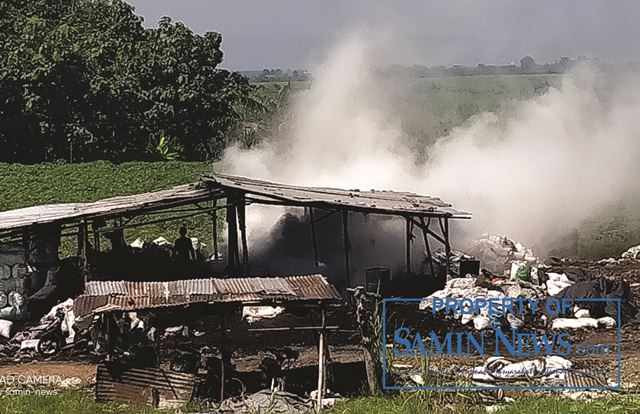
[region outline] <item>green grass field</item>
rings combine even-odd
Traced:
[[[139,406],[99,403],[95,401],[92,394],[86,391],[69,390],[59,391],[54,395],[38,395],[32,389],[30,395],[24,394],[19,395],[11,394],[0,394],[0,414],[27,414],[36,413],[59,414],[155,414],[206,412],[206,406],[198,402],[191,403],[186,406],[174,409],[155,409],[149,406]]]
[[[0,414],[22,414],[39,413],[62,414],[122,414],[185,413],[208,412],[205,405],[199,401],[182,407],[173,409],[156,409],[146,406],[136,406],[117,404],[96,403],[91,394],[84,391],[60,391],[55,395],[0,395]],[[422,413],[445,414],[455,414],[459,413],[478,414],[487,413],[485,405],[472,403],[461,398],[455,402],[447,402],[433,392],[428,394],[415,392],[391,396],[366,397],[345,401],[328,410],[322,411],[327,414],[413,414]],[[539,397],[526,397],[512,403],[502,405],[496,413],[505,414],[525,413],[540,414],[566,414],[631,413],[640,412],[640,397],[636,395],[615,397],[607,397],[589,401],[577,401],[549,396]],[[265,409],[259,414],[276,414]]]
[[[446,402],[452,398],[438,398],[436,393],[431,392],[431,398],[417,392],[388,397],[365,397],[344,402],[327,411],[328,414],[408,414],[421,413],[444,414],[482,414],[487,412],[485,404],[472,403],[462,398]],[[566,398],[561,398],[548,396],[534,397],[526,397],[509,404],[501,404],[496,413],[505,414],[527,413],[532,414],[568,414],[633,413],[640,412],[640,396],[633,396],[609,397],[588,401],[577,401]]]

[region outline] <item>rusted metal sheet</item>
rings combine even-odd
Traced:
[[[590,389],[590,388],[607,386],[606,376],[599,374],[588,374],[582,373],[578,371],[566,371],[566,386],[570,387]]]
[[[74,300],[74,312],[77,317],[85,316],[91,314],[95,310],[103,307],[107,305],[109,297],[107,296],[99,296],[81,295]]]
[[[285,303],[290,302],[329,301],[333,302],[340,301],[341,297],[335,288],[321,274],[280,277],[180,280],[169,282],[124,282],[124,291],[121,284],[95,281],[87,283],[89,293],[79,296],[76,300],[75,312],[78,317],[83,317],[102,307],[106,310],[131,310],[178,306],[200,303],[248,303],[273,301]]]
[[[128,283],[124,281],[103,281],[101,282],[89,282],[85,284],[85,294],[89,296],[100,296],[112,294],[127,295],[129,291],[126,285]]]
[[[452,205],[436,197],[405,192],[391,191],[327,188],[328,187],[303,187],[223,174],[216,174],[201,178],[213,189],[218,189],[225,192],[229,191],[242,192],[247,199],[257,202],[264,201],[286,205],[314,207],[378,213],[384,214],[434,216],[458,218],[470,218],[470,213],[455,210]]]
[[[284,278],[273,277],[271,278],[246,278],[224,279],[216,279],[214,282],[218,292],[223,295],[232,295],[252,294],[267,295],[290,296],[295,296],[295,292],[290,287]]]
[[[316,278],[311,278],[307,276],[292,276],[287,279],[288,283],[297,296],[301,296],[309,300],[322,300],[323,298],[330,297],[339,298],[341,297],[336,288],[332,285],[323,277],[321,280]]]
[[[96,381],[96,400],[100,402],[141,403],[159,407],[168,407],[185,404],[193,398],[197,383],[197,377],[193,374],[175,372],[158,368],[128,368],[123,370],[111,369],[102,364],[97,366]]]
[[[199,294],[212,295],[219,294],[213,279],[192,279],[188,280],[180,280],[164,282],[120,281],[91,281],[86,283],[85,288],[85,295],[93,296],[120,295],[132,297],[154,297],[183,296],[191,294]]]

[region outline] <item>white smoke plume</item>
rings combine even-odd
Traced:
[[[552,88],[545,94],[523,102],[517,102],[496,113],[483,113],[475,116],[427,149],[427,161],[419,162],[401,127],[401,116],[393,106],[385,87],[373,73],[374,57],[382,51],[372,49],[361,38],[355,37],[339,45],[325,63],[314,71],[314,81],[310,89],[299,93],[291,109],[292,114],[286,131],[247,151],[234,146],[227,150],[224,161],[229,171],[236,174],[296,184],[368,189],[398,189],[439,196],[459,209],[474,213],[473,219],[456,227],[470,238],[489,232],[505,234],[526,244],[538,247],[541,255],[547,243],[571,231],[601,207],[639,193],[640,117],[640,83],[637,74],[603,74],[589,68],[582,68],[564,77],[558,89]],[[275,209],[271,218],[280,213]]]

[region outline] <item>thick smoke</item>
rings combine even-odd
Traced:
[[[614,207],[621,199],[638,196],[638,156],[640,152],[640,83],[636,74],[601,74],[592,68],[584,67],[565,77],[559,89],[552,88],[544,95],[519,104],[504,113],[487,113],[479,115],[437,143],[432,152],[433,156],[425,171],[425,189],[442,194],[458,205],[474,212],[473,230],[504,233],[538,248],[543,255],[550,243],[577,229],[584,220],[604,207]]]
[[[357,36],[338,46],[325,63],[315,70],[312,88],[297,95],[285,130],[252,150],[229,147],[224,160],[230,173],[304,185],[407,190],[441,197],[460,209],[474,213],[473,219],[454,226],[460,248],[484,232],[505,234],[537,249],[542,256],[555,241],[569,234],[598,209],[639,193],[640,117],[640,83],[636,74],[604,74],[586,66],[564,77],[560,86],[532,99],[513,103],[495,113],[482,113],[471,118],[434,143],[423,143],[426,160],[416,155],[415,142],[402,132],[402,115],[390,97],[399,95],[377,77],[372,69],[381,51],[370,48]],[[265,233],[272,241],[275,234],[260,226],[272,223],[283,211],[274,209],[266,220],[264,210],[250,206],[250,227],[258,230],[249,236],[258,246]],[[396,231],[399,237],[389,238],[402,261],[402,227],[386,221],[373,231],[383,245],[386,232]],[[336,224],[334,239],[339,245],[340,231]],[[377,265],[370,260],[362,266]],[[280,235],[282,227],[273,230]],[[427,121],[431,114],[423,113]]]

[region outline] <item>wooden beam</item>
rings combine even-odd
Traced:
[[[80,238],[79,243],[81,247],[82,270],[83,274],[84,282],[86,284],[89,278],[88,269],[88,227],[86,219],[83,219],[79,227],[79,233],[78,237]]]
[[[446,269],[447,280],[449,280],[450,272],[450,259],[451,253],[449,235],[449,223],[447,218],[445,218],[444,221],[443,233],[445,241]]]
[[[224,401],[225,383],[226,349],[226,312],[223,311],[220,315],[221,321],[221,343],[220,347],[221,357],[221,364],[220,387],[220,401]]]
[[[345,263],[346,277],[347,287],[351,287],[351,264],[350,253],[351,245],[348,230],[348,211],[343,209],[342,214],[343,240],[344,244]]]
[[[435,276],[432,253],[430,248],[430,244],[428,238],[428,233],[423,228],[428,228],[430,223],[430,218],[426,225],[424,221],[424,217],[420,217],[420,222],[423,226],[422,230],[424,243],[431,276]]]
[[[217,199],[212,200],[212,211],[211,215],[212,223],[212,245],[214,252],[214,259],[218,261],[219,255],[217,229]]]
[[[236,209],[234,204],[235,200],[228,202],[227,212],[226,216],[228,232],[227,243],[227,266],[229,274],[234,275],[237,273],[239,266],[238,237],[238,233],[236,213]]]
[[[417,226],[426,232],[433,237],[438,241],[444,245],[446,245],[447,244],[444,237],[439,235],[431,230],[429,226],[425,227],[420,224],[421,223],[412,218],[412,222]]]
[[[244,276],[248,276],[250,274],[249,261],[249,256],[247,239],[246,228],[246,207],[244,197],[240,196],[236,205],[238,216],[238,220],[241,237],[243,262],[243,272]]]
[[[101,248],[101,242],[100,238],[99,225],[95,220],[92,224],[92,230],[94,242],[94,249],[96,252],[100,252]]]
[[[313,211],[313,207],[308,207],[309,214],[309,218],[311,229],[312,246],[313,250],[314,262],[314,266],[316,270],[319,268],[319,261],[317,244],[315,224]]]
[[[406,248],[405,252],[406,266],[406,272],[408,276],[411,272],[411,218],[406,218]]]
[[[325,316],[325,311],[323,308],[321,311],[321,324],[322,328],[319,333],[318,358],[317,402],[316,409],[319,413],[322,409],[322,401],[324,397],[325,391],[325,373],[326,369],[325,344],[325,330],[324,328],[326,323]]]

